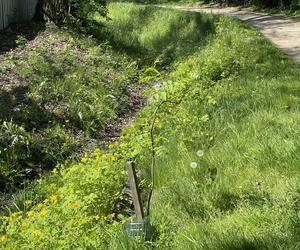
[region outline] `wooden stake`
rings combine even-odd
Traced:
[[[140,194],[138,188],[138,183],[136,175],[135,166],[134,168],[133,162],[128,162],[127,171],[128,169],[129,181],[129,185],[132,192],[132,196],[135,210],[136,217],[138,221],[142,221],[144,216],[143,211]]]

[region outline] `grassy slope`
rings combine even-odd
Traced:
[[[61,163],[70,158],[78,159],[83,151],[88,151],[88,145],[93,143],[93,147],[99,145],[99,133],[105,126],[128,108],[131,92],[136,81],[138,72],[135,63],[123,54],[113,51],[107,45],[97,45],[95,41],[89,38],[85,38],[63,31],[59,31],[50,27],[45,31],[41,32],[33,41],[28,42],[19,38],[19,47],[6,54],[1,56],[0,71],[1,75],[0,102],[0,192],[10,192],[21,186],[24,180],[36,177],[42,172],[53,168],[57,163]]]
[[[111,40],[121,45],[128,52],[148,58],[158,58],[159,65],[171,64],[172,71],[159,91],[155,92],[149,107],[143,110],[131,128],[124,131],[120,142],[111,146],[109,152],[97,152],[80,163],[54,173],[51,179],[40,185],[38,190],[49,197],[41,203],[33,204],[28,200],[22,211],[3,218],[3,235],[0,239],[8,249],[38,246],[43,249],[64,247],[68,248],[141,249],[152,246],[158,249],[294,249],[299,247],[299,205],[300,195],[299,150],[299,92],[300,67],[292,62],[255,30],[235,20],[191,13],[184,13],[130,5],[111,4],[110,8],[112,20],[108,24]],[[149,132],[154,110],[160,103],[164,103],[159,110],[155,130],[157,159],[156,186],[152,210],[152,220],[154,228],[154,243],[138,243],[126,238],[119,223],[106,224],[120,217],[122,212],[114,210],[114,204],[119,201],[118,191],[124,178],[123,167],[127,159],[135,157],[138,167],[147,170],[151,159]],[[198,168],[190,168],[191,162],[197,162]],[[203,157],[196,156],[199,150],[205,151]]]
[[[258,1],[257,3],[253,2],[251,5],[235,4],[234,3],[230,4],[224,4],[216,3],[216,1],[182,0],[171,0],[173,1],[165,0],[125,0],[123,1],[110,1],[113,2],[127,2],[139,4],[151,4],[167,6],[179,6],[202,7],[211,7],[218,8],[234,6],[250,12],[254,11],[266,13],[274,15],[278,15],[287,16],[299,21],[300,19],[300,2],[296,4],[296,0],[293,7],[285,9],[275,8],[269,8],[265,6],[265,5]]]
[[[180,105],[165,105],[161,112],[158,125],[158,136],[161,140],[158,150],[157,175],[158,190],[155,196],[154,218],[160,221],[161,248],[219,249],[262,248],[295,248],[299,239],[299,211],[299,189],[297,185],[299,181],[299,128],[298,124],[299,108],[299,67],[287,59],[275,48],[254,30],[235,21],[224,19],[218,26],[216,35],[207,46],[201,48],[191,57],[180,60],[170,78],[173,82],[167,85],[163,99],[178,101],[184,89],[187,93]],[[195,153],[200,149],[205,150],[205,157],[199,158]],[[195,171],[190,168],[191,161],[196,161],[199,166]],[[147,165],[142,159],[140,166]]]

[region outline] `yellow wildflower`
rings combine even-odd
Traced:
[[[55,204],[56,202],[57,204],[58,198],[56,195],[51,195],[49,198],[49,200],[50,202]]]
[[[25,205],[30,205],[34,202],[31,200],[27,200],[23,203],[25,203]]]
[[[84,225],[88,223],[88,220],[86,219],[80,219],[80,222],[78,222],[82,225]]]
[[[47,215],[48,213],[48,212],[44,207],[39,213],[40,216],[43,217]]]
[[[54,168],[52,172],[53,175],[57,175],[58,173],[58,172],[57,168]]]
[[[76,208],[80,208],[81,204],[81,202],[77,200],[77,202],[76,200],[74,204],[73,202],[73,207]]]
[[[81,160],[81,162],[85,163],[86,162],[87,162],[89,158],[88,159],[88,155],[86,152]]]
[[[34,216],[35,214],[35,212],[31,210],[32,211],[27,212],[27,216],[30,218]]]
[[[35,238],[35,236],[40,236],[41,234],[42,233],[38,230],[34,230],[33,229],[32,234]]]
[[[9,216],[12,218],[17,218],[21,216],[22,214],[22,212],[17,212],[13,213]]]
[[[37,209],[38,207],[39,209],[43,207],[43,205],[44,204],[40,203],[37,205]],[[47,198],[45,201],[46,203]]]
[[[208,102],[210,104],[216,104],[216,101],[214,97],[212,96],[207,96]]]
[[[3,235],[4,236],[0,236],[0,243],[5,243],[3,242],[7,241],[7,236]]]
[[[28,222],[24,220],[22,222],[22,227],[24,228],[28,226]]]
[[[9,221],[10,219],[10,217],[4,216],[2,216],[1,219],[5,221]]]
[[[98,221],[100,218],[100,216],[98,215],[94,216],[93,218]]]
[[[51,192],[57,188],[56,186],[57,185],[53,183],[49,185],[48,185],[45,187],[46,191]]]
[[[86,163],[88,160],[89,159],[85,157],[84,156],[81,160],[82,163]]]
[[[94,151],[95,153],[99,153],[101,151],[100,148],[96,148]]]

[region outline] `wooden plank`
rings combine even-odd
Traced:
[[[7,0],[3,0],[2,3],[2,13],[3,27],[5,29],[7,25],[6,22],[7,24],[6,19],[6,14],[7,16],[6,9],[6,4]]]
[[[21,9],[22,1],[18,0],[14,0],[14,19],[18,22],[22,22],[22,16]]]
[[[19,8],[19,10],[20,20],[26,22],[32,20],[33,16],[34,17],[37,1],[38,0],[24,0],[20,3]]]
[[[142,221],[144,217],[143,211],[140,194],[138,188],[138,182],[137,180],[135,168],[133,162],[128,162],[127,170],[128,170],[129,181],[129,185],[132,192],[132,196],[135,210],[136,218],[138,221]]]
[[[30,20],[32,20],[34,18],[36,10],[37,2],[39,1],[35,0],[30,0],[31,2],[30,7],[31,5],[30,10]]]
[[[30,20],[34,17],[32,16],[34,5],[34,1],[32,0],[26,0],[27,2],[27,8],[26,12],[27,10],[27,14],[26,18],[28,22]]]
[[[23,0],[18,2],[17,11],[18,20],[19,22],[23,22],[24,20],[24,15],[25,17],[24,11],[25,13],[24,8],[25,4],[24,6],[24,0]]]
[[[9,24],[13,22],[13,16],[14,12],[13,14],[13,7],[12,9],[13,2],[16,0],[10,0],[12,1],[8,1],[7,9],[8,11],[7,10],[8,24]]]
[[[25,20],[27,21],[31,20],[30,13],[30,9],[32,2],[33,1],[27,0],[26,0],[27,4],[26,2],[26,13]]]
[[[26,3],[27,5],[26,1],[23,0],[21,3],[20,8],[20,12],[21,20],[23,23],[26,19]]]
[[[4,0],[3,3],[3,25],[5,29],[8,25],[7,14],[7,0]]]
[[[0,0],[0,30],[3,30],[4,29],[3,20],[3,0]]]
[[[0,0],[0,30],[2,30],[6,28],[10,23],[15,22],[21,22],[30,21],[34,17],[36,8],[37,0]]]
[[[13,5],[15,1],[16,0],[11,0],[9,3],[9,21],[11,24],[14,20],[14,15],[15,13],[14,12]]]
[[[10,8],[10,0],[4,0],[3,3],[3,25],[5,29],[10,23],[10,15],[12,15]]]

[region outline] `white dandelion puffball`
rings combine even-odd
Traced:
[[[198,156],[201,157],[204,155],[204,151],[202,150],[198,150],[197,153]]]
[[[197,169],[197,163],[196,162],[192,162],[191,164],[191,168],[195,169],[196,167]]]

